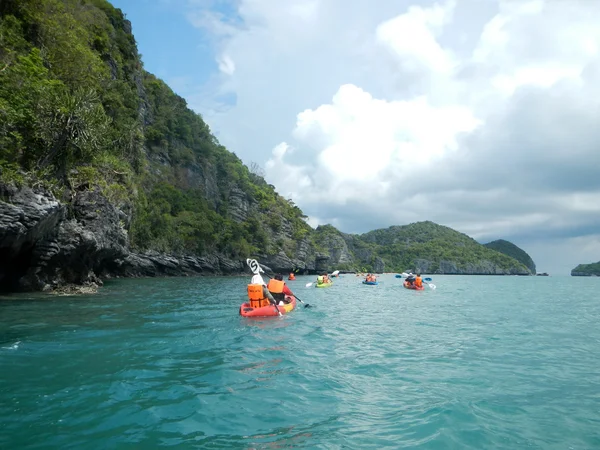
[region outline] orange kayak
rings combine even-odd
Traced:
[[[257,308],[251,307],[249,302],[244,302],[240,307],[240,315],[244,317],[266,317],[277,316],[279,315],[276,310],[274,305],[269,305]],[[278,305],[277,308],[281,314],[285,314],[290,312],[295,309],[296,305],[296,298],[293,296],[286,296],[286,300],[291,302],[283,305]]]
[[[411,285],[409,284],[405,281],[403,284],[403,285],[406,289],[419,290],[423,290],[425,289],[424,286],[418,287],[414,285]]]

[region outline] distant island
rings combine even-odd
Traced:
[[[329,224],[311,229],[302,210],[293,201],[283,198],[263,177],[259,165],[248,166],[218,142],[207,124],[166,83],[144,70],[129,20],[106,0],[22,0],[2,3],[0,10],[0,149],[0,291],[55,290],[72,285],[95,288],[109,277],[247,274],[245,259],[250,256],[277,271],[309,273],[337,270],[370,272],[407,271],[436,274],[534,275],[535,265],[524,251],[505,240],[483,246],[470,237],[450,228],[427,221],[354,235],[344,233]]]
[[[600,276],[600,260],[599,262],[587,264],[580,264],[571,271],[571,276]]]
[[[488,248],[498,251],[515,259],[523,264],[528,267],[532,274],[536,274],[536,266],[532,258],[523,250],[514,244],[508,241],[501,239],[484,244]]]

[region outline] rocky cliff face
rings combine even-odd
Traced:
[[[151,252],[141,254],[130,251],[127,232],[125,225],[131,218],[112,204],[98,191],[79,191],[71,203],[63,204],[45,189],[19,188],[0,183],[0,288],[5,291],[55,289],[69,284],[95,286],[102,285],[102,278],[120,276],[141,276],[205,274],[236,274],[245,272],[245,265],[243,261],[229,259],[219,254],[213,254],[200,257],[167,255]]]
[[[58,249],[48,241],[56,234],[58,227],[65,215],[65,207],[58,202],[51,194],[41,189],[18,189],[12,186],[0,184],[0,284],[7,290],[15,290],[26,285],[32,285],[21,279],[25,274],[31,271],[36,272],[32,267],[32,261],[36,261],[38,266],[45,266],[46,262]]]

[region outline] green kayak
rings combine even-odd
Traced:
[[[330,287],[333,283],[334,282],[329,282],[327,283],[320,283],[322,284],[317,283],[316,282],[315,287],[320,288],[325,288]]]

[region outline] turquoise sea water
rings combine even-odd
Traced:
[[[589,449],[600,448],[600,278],[540,277],[433,277],[437,290],[407,291],[393,275],[381,276],[379,286],[364,286],[357,277],[346,275],[328,289],[304,288],[314,277],[299,277],[288,285],[313,308],[298,308],[284,318],[244,319],[237,314],[249,278],[186,278],[112,281],[94,297],[11,296],[0,300],[0,448],[147,449],[164,446],[178,448],[264,448]]]

